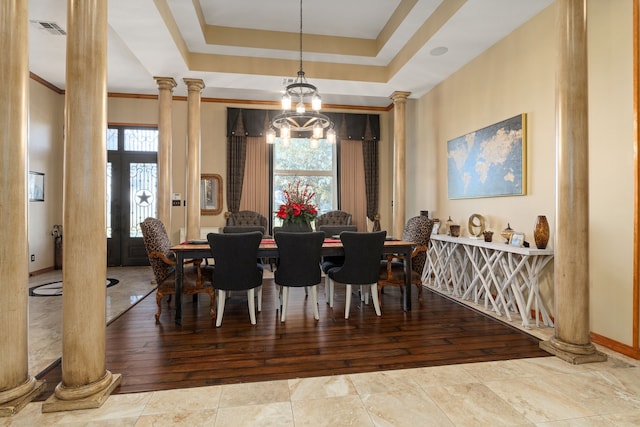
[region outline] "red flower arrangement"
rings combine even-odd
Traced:
[[[311,223],[316,217],[318,213],[316,206],[310,202],[316,194],[312,191],[306,183],[302,189],[300,181],[294,183],[288,183],[286,188],[283,192],[285,203],[281,204],[276,216],[286,221],[290,221],[296,223]]]

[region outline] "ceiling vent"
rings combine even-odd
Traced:
[[[291,84],[294,83],[295,79],[294,78],[290,78],[284,77],[282,80],[282,86],[285,87],[286,87]]]
[[[45,31],[53,35],[65,35],[67,34],[57,23],[49,21],[45,21],[31,20],[30,22],[36,26],[40,30]]]

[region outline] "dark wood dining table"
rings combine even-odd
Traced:
[[[181,308],[182,302],[183,268],[184,261],[188,259],[204,259],[212,257],[209,244],[201,240],[186,242],[173,246],[171,249],[176,255],[175,298],[175,304],[176,308],[175,319],[175,324],[181,324],[182,319]],[[383,255],[394,254],[401,256],[404,260],[404,273],[405,279],[403,297],[404,295],[403,303],[404,311],[411,311],[411,255],[414,243],[406,241],[389,239],[384,242]],[[340,256],[344,255],[344,251],[341,240],[329,238],[324,241],[322,248],[322,256]],[[258,258],[278,258],[278,248],[273,239],[263,239],[259,247],[257,255]]]

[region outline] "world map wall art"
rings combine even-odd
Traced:
[[[526,114],[521,114],[462,136],[447,141],[448,175],[448,198],[453,199],[504,196],[526,195]]]

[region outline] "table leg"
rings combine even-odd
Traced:
[[[490,302],[495,314],[502,315],[498,304],[496,298],[505,305],[504,297],[498,285],[496,288],[497,295],[495,299],[491,293],[491,283],[497,283],[497,279],[492,271],[493,265],[497,262],[496,258],[497,252],[495,252],[490,257],[480,248],[475,247],[471,248],[467,245],[462,245],[476,274],[474,280],[477,278],[481,283],[485,301],[485,310]],[[509,312],[505,313],[509,320],[511,320]],[[476,304],[478,302],[476,297]]]
[[[437,254],[432,241],[428,244],[428,250],[426,256],[426,260],[425,264],[421,278],[423,284],[430,283],[432,275],[435,279],[436,271],[435,266],[437,261],[436,260]]]
[[[547,256],[543,257],[537,257],[531,264],[527,266],[527,270],[528,274],[527,283],[530,289],[530,294],[526,306],[527,313],[531,311],[532,299],[535,306],[535,314],[536,326],[539,326],[539,316],[542,315],[543,320],[543,324],[550,327],[554,326],[553,322],[539,293],[539,286],[538,279],[544,268],[553,257],[551,256]]]
[[[404,269],[405,283],[404,285],[405,289],[403,302],[404,304],[404,312],[411,311],[411,301],[412,269],[412,265],[411,254],[412,250],[410,246],[407,251],[404,255]]]
[[[175,284],[175,322],[177,325],[181,325],[181,316],[182,296],[183,278],[184,270],[183,266],[184,262],[184,254],[177,250],[176,259]]]

